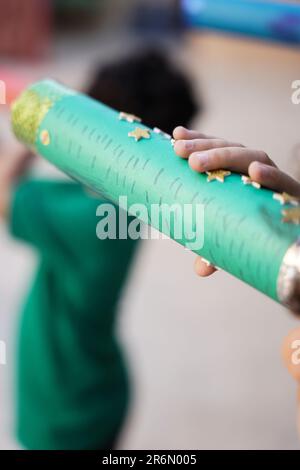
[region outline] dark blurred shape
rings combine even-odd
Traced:
[[[23,57],[36,57],[41,55],[48,49],[51,30],[52,8],[52,0],[0,0],[0,54],[3,55]]]
[[[180,10],[180,4],[178,0],[170,0],[161,4],[152,2],[152,4],[143,3],[142,8],[139,2],[133,10],[131,24],[134,30],[143,35],[156,34],[164,35],[169,34],[177,34],[180,32],[182,24]]]
[[[51,0],[54,1],[55,11],[55,22],[58,27],[63,27],[63,29],[76,29],[83,30],[92,25],[98,22],[99,14],[104,6],[109,1],[105,0]]]
[[[93,9],[103,2],[103,0],[54,0],[55,6],[58,9],[75,10],[80,11]]]
[[[177,125],[187,125],[197,112],[202,111],[202,104],[195,101],[190,82],[181,71],[174,67],[168,59],[167,54],[154,49],[147,49],[146,51],[140,52],[101,68],[95,73],[94,78],[88,90],[90,96],[118,110],[132,113],[142,118],[144,123],[151,127],[157,127],[170,134]]]

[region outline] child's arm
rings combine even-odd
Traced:
[[[3,149],[0,155],[0,218],[7,218],[10,208],[11,200],[13,189],[12,189],[17,180],[25,173],[31,164],[33,158],[33,154],[22,148],[18,148],[18,151],[14,152],[7,152]]]
[[[195,131],[186,129],[182,127],[177,127],[174,131],[174,139],[176,140],[174,148],[177,155],[188,160],[190,165],[193,170],[201,173],[218,169],[226,169],[247,175],[248,174],[252,180],[266,187],[279,192],[285,192],[295,196],[300,197],[300,184],[292,178],[278,169],[275,164],[264,151],[247,148],[240,144],[231,142],[218,138],[205,135]],[[195,267],[197,274],[203,277],[213,274],[216,270],[213,266],[208,266],[199,256],[196,260]]]
[[[71,274],[73,279],[76,278],[81,285],[85,279],[93,286],[101,281],[111,283],[111,293],[113,286],[121,284],[137,244],[135,240],[125,239],[112,239],[98,240],[96,230],[99,219],[96,215],[97,207],[108,202],[89,196],[84,188],[80,185],[71,181],[57,181],[29,180],[23,182],[16,187],[13,193],[9,221],[12,234],[31,245],[37,250],[44,261],[68,270]],[[119,220],[119,209],[115,207],[116,220]]]
[[[28,243],[38,250],[45,259],[60,261],[65,264],[71,261],[72,265],[84,262],[91,264],[88,256],[93,254],[98,241],[96,235],[96,209],[99,201],[88,197],[81,186],[71,181],[53,181],[30,179],[22,182],[15,187],[12,193],[10,207],[8,215],[8,220],[12,234],[17,238]]]
[[[96,237],[96,207],[100,202],[87,196],[80,186],[71,182],[27,180],[19,181],[31,164],[33,155],[21,147],[17,152],[11,150],[5,152],[3,148],[0,155],[0,217],[8,222],[11,232],[15,237],[32,245],[42,253],[44,257],[59,258],[65,261],[72,259],[72,263],[82,261],[80,254],[83,250],[87,252],[94,249],[98,241]]]

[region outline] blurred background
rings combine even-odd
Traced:
[[[118,448],[126,449],[300,449],[296,428],[296,387],[281,363],[280,350],[282,339],[297,323],[288,312],[261,294],[225,273],[219,272],[211,279],[197,279],[193,272],[194,255],[169,240],[149,240],[143,242],[123,298],[119,320],[119,331],[127,354],[135,389],[134,400]],[[265,150],[280,167],[297,177],[300,172],[300,107],[291,102],[292,82],[300,78],[299,22],[289,9],[268,28],[266,24],[270,2],[261,2],[264,8],[256,11],[257,17],[241,14],[242,1],[226,2],[229,20],[218,23],[218,10],[201,18],[204,6],[215,2],[162,0],[25,0],[0,0],[0,77],[7,85],[6,95],[8,104],[27,83],[48,75],[78,89],[85,89],[95,66],[149,45],[166,48],[170,59],[185,71],[193,82],[195,94],[205,103],[204,115],[193,122],[194,128]],[[28,248],[11,240],[3,223],[0,228],[0,339],[7,344],[7,366],[0,366],[0,449],[19,448],[13,436],[14,408],[14,357],[18,311],[36,262],[34,253]],[[15,146],[9,127],[8,106],[0,105],[0,145],[8,149]],[[36,174],[59,175],[53,168],[40,160],[35,165]],[[296,7],[298,2],[274,2],[281,6],[291,4]],[[245,4],[260,4],[245,0]]]

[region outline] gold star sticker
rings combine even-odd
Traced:
[[[146,129],[144,129],[137,127],[135,130],[128,133],[128,136],[131,137],[135,138],[136,143],[137,142],[143,138],[148,139],[150,138],[150,131]]]
[[[262,186],[258,183],[254,181],[248,176],[242,175],[241,178],[244,184],[247,185],[251,185],[257,189],[260,189],[261,187]]]
[[[208,176],[207,179],[208,182],[210,182],[214,180],[216,180],[222,183],[224,182],[224,178],[230,175],[231,175],[231,173],[230,171],[222,170],[214,170],[216,171],[206,172]]]
[[[281,193],[274,193],[273,195],[273,199],[277,200],[282,205],[288,204],[297,205],[295,206],[299,205],[299,198],[292,196],[285,192]]]
[[[295,208],[290,208],[282,211],[283,218],[282,221],[286,223],[292,223],[298,225],[300,224],[300,207],[293,207]]]
[[[120,112],[119,115],[119,120],[124,120],[130,123],[138,122],[142,122],[142,119],[132,114],[127,113],[123,112]]]
[[[50,143],[50,136],[48,131],[46,130],[42,130],[40,134],[40,139],[41,143],[45,146],[48,146]]]

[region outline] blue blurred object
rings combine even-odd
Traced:
[[[258,0],[181,0],[181,6],[185,22],[188,26],[196,28],[208,28],[221,30],[229,32],[248,35],[266,39],[275,40],[300,45],[300,4],[274,1]]]

